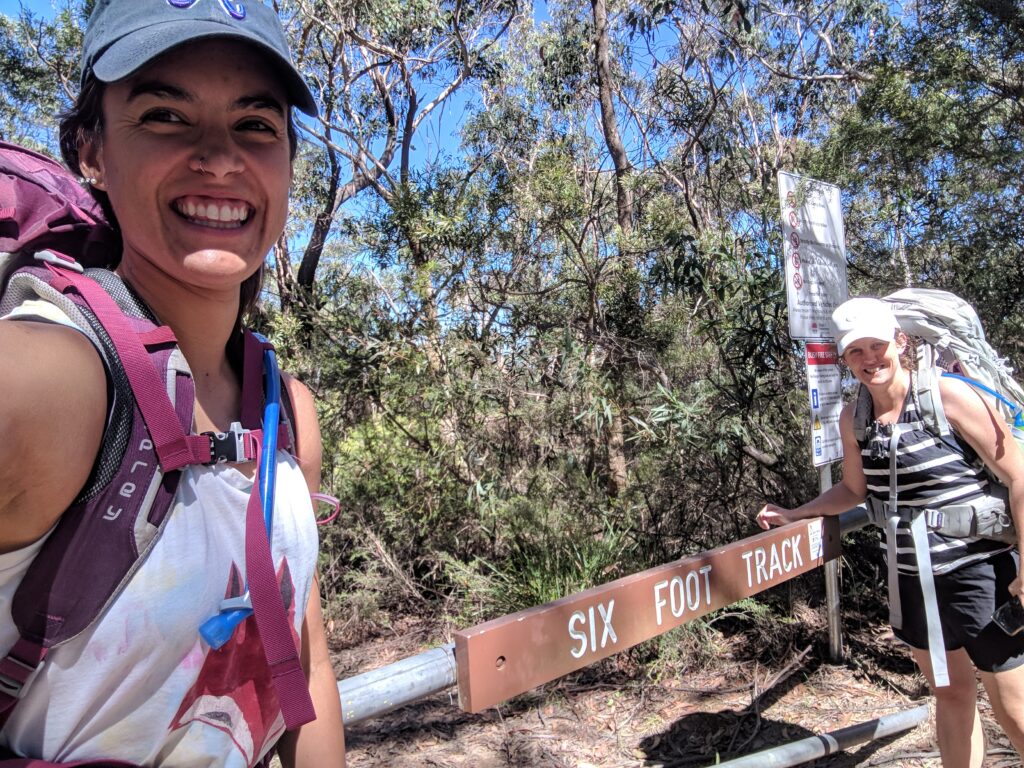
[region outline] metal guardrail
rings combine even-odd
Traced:
[[[382,715],[404,705],[453,687],[457,684],[457,669],[454,652],[454,644],[448,644],[338,682],[344,722],[349,725]]]
[[[345,725],[352,725],[381,715],[431,695],[450,689],[459,683],[454,644],[449,644],[337,682]],[[864,527],[868,522],[866,510],[861,506],[840,515],[839,530],[845,533]],[[830,606],[830,610],[838,611],[838,602]]]
[[[717,768],[789,768],[844,750],[861,743],[879,739],[914,728],[928,718],[928,705],[923,705],[913,709],[898,712],[821,735],[817,735],[764,750],[731,760],[716,764]]]

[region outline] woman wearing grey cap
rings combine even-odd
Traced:
[[[907,353],[908,340],[885,301],[856,297],[839,306],[832,315],[832,329],[840,356],[866,393],[844,407],[839,422],[844,451],[842,483],[793,511],[768,503],[756,515],[761,528],[818,516],[839,514],[867,500],[873,518],[885,527],[884,545],[890,570],[890,618],[895,635],[906,643],[935,694],[937,738],[944,768],[980,767],[986,751],[977,706],[976,674],[980,674],[996,716],[1018,752],[1024,754],[1024,632],[1010,636],[991,620],[996,609],[1024,598],[1015,543],[988,538],[945,535],[942,518],[985,506],[996,497],[985,467],[1006,485],[1016,530],[1024,532],[1024,458],[1002,417],[977,390],[960,380],[940,376],[937,381],[941,405],[952,432],[938,435],[919,396],[918,375]]]
[[[293,64],[276,14],[262,3],[221,0],[98,0],[84,38],[80,97],[62,122],[61,140],[66,162],[90,187],[121,235],[122,253],[110,253],[110,265],[175,336],[195,381],[195,432],[224,433],[241,418],[240,323],[258,295],[265,256],[285,228],[296,138],[291,109],[316,114],[315,101]],[[256,470],[254,463],[191,466],[183,470],[166,526],[153,548],[112,605],[81,635],[51,652],[0,732],[0,751],[56,762],[118,760],[137,765],[242,767],[263,764],[276,746],[286,766],[344,766],[344,742],[339,699],[325,637],[315,572],[318,542],[309,494],[319,488],[322,449],[312,396],[302,384],[285,376],[285,388],[294,406],[297,458],[278,452],[271,555],[290,627],[317,718],[288,733],[254,618],[245,619],[216,651],[201,639],[197,628],[229,598],[242,596],[246,580],[245,511]],[[34,309],[40,321],[0,322],[0,359],[19,374],[0,405],[0,651],[17,637],[9,623],[9,598],[51,529],[89,477],[104,434],[108,386],[103,364],[88,340],[55,310]]]

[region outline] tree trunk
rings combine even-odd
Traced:
[[[340,169],[335,150],[329,148],[327,154],[330,168],[329,185],[324,195],[320,209],[315,218],[313,229],[308,244],[304,251],[297,278],[298,285],[310,292],[314,284],[317,268],[333,222],[340,179]]]
[[[615,169],[615,185],[618,223],[624,236],[632,233],[633,206],[632,194],[627,181],[632,169],[617,126],[617,120],[614,109],[612,79],[609,52],[610,45],[609,40],[607,10],[605,0],[592,0],[592,5],[595,28],[595,68],[597,77],[602,125],[607,148],[612,158]]]
[[[606,145],[614,164],[617,219],[620,232],[618,263],[613,272],[616,278],[621,278],[624,269],[631,268],[625,261],[621,241],[632,233],[633,201],[628,179],[632,169],[618,129],[613,100],[613,86],[609,56],[609,36],[606,0],[591,0],[595,30],[595,66],[603,131]],[[607,489],[610,496],[617,497],[627,488],[628,479],[621,405],[623,392],[622,381],[622,361],[617,353],[618,345],[611,340],[604,366],[616,383],[610,417],[605,436],[607,456]]]

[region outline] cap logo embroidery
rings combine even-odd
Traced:
[[[246,17],[246,11],[245,4],[241,2],[233,2],[230,0],[219,0],[221,6],[231,17],[237,20],[244,20]],[[168,4],[175,8],[184,9],[190,8],[200,0],[167,0]]]

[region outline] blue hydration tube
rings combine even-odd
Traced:
[[[1013,427],[1017,429],[1024,429],[1024,415],[1022,415],[1022,406],[1010,400],[998,392],[979,381],[965,376],[949,372],[944,372],[941,376],[959,380],[979,389],[994,397],[1006,406],[1011,412],[1013,416]]]
[[[275,354],[272,348],[266,348],[264,352],[265,398],[262,449],[259,476],[262,507],[268,542],[272,540],[274,502],[276,483],[276,456],[280,414],[280,376]],[[223,600],[218,614],[204,621],[199,630],[201,637],[215,650],[220,648],[230,639],[238,624],[253,613],[248,585],[243,595]],[[267,343],[266,338],[259,334],[254,334],[259,341]]]

